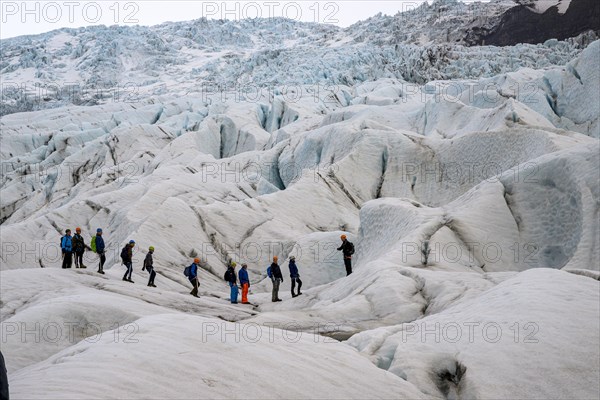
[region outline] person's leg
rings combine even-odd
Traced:
[[[194,287],[191,294],[196,297],[198,297],[198,290],[199,286],[197,277],[192,280],[192,283]]]
[[[127,269],[126,271],[123,279],[126,280],[131,281],[132,269],[132,263],[131,261],[126,264]]]
[[[147,286],[151,286],[152,284],[152,268],[147,268],[147,270],[149,274],[149,278]]]
[[[155,276],[156,278],[156,273],[152,268],[152,271],[150,277],[150,282],[152,286],[156,286],[154,284]]]
[[[273,285],[272,292],[272,302],[275,302],[277,299],[277,291],[276,286],[278,289],[279,282],[275,279],[272,280]]]
[[[231,303],[237,303],[238,292],[238,288],[237,285],[230,283],[230,299]]]
[[[298,285],[298,290],[297,295],[301,295],[302,294],[301,292],[302,280],[301,282],[300,278],[296,278]]]
[[[247,297],[248,295],[249,285],[248,283],[244,283],[242,286],[242,303],[248,303],[248,299]]]
[[[351,274],[352,273],[351,258],[344,258],[344,262],[346,270],[347,276]]]
[[[65,255],[66,260],[67,258],[67,268],[72,268],[72,264],[73,254],[72,252],[67,252]]]
[[[279,279],[275,279],[275,298],[278,302],[279,298],[279,297],[278,293],[281,281]]]
[[[99,268],[98,272],[102,274],[104,274],[103,270],[103,266],[106,260],[105,254],[104,253],[100,253]]]
[[[79,263],[78,254],[76,251],[74,255],[74,260],[75,268],[79,268]]]
[[[83,256],[84,252],[82,251],[77,254],[78,258],[79,266],[81,268],[86,268],[86,267],[83,263]]]
[[[66,252],[63,252],[62,255],[62,268],[65,269],[67,268],[67,257]]]
[[[297,278],[291,278],[291,291],[292,297],[296,297],[295,291],[296,279]]]

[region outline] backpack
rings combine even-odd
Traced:
[[[230,282],[232,280],[231,277],[231,270],[228,268],[224,275],[224,280],[228,282]]]
[[[123,249],[122,248],[120,256],[121,258],[124,265],[125,263],[125,261],[128,257],[128,246],[130,245],[125,245]]]
[[[272,279],[273,277],[271,266],[270,265],[267,269],[267,276]]]
[[[96,250],[96,236],[92,236],[90,244],[91,251],[92,250],[95,254]]]
[[[353,255],[355,251],[353,243],[352,243],[348,241],[348,242],[350,249],[350,255]]]
[[[191,265],[186,267],[185,268],[183,273],[187,278],[191,277]]]

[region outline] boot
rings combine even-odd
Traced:
[[[294,298],[298,296],[298,295],[293,292],[292,293],[292,298]]]
[[[126,280],[129,281],[127,282],[134,283],[134,280],[133,282],[131,278],[130,278]]]

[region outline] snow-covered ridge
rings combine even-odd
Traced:
[[[485,15],[485,22],[494,25],[495,15],[515,4],[510,1],[464,4],[451,1],[423,5],[417,9],[393,17],[377,16],[344,29],[325,24],[303,23],[279,18],[235,21],[218,21],[202,19],[188,22],[168,23],[151,27],[96,27],[76,29],[63,29],[36,36],[26,36],[3,40],[0,67],[4,84],[0,115],[70,105],[88,105],[101,104],[116,98],[134,100],[169,94],[176,96],[208,90],[216,85],[218,91],[247,86],[270,89],[284,85],[351,85],[383,78],[394,78],[421,84],[432,80],[488,77],[526,67],[536,69],[565,64],[597,37],[593,32],[559,43],[497,47],[469,47],[469,33],[457,28],[468,25],[467,16]]]

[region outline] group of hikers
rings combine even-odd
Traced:
[[[242,291],[242,304],[251,304],[248,300],[248,293],[250,286],[249,276],[247,270],[247,264],[243,263],[237,277],[235,271],[237,263],[231,260],[223,278],[230,285],[230,300],[232,304],[238,304],[238,294],[239,288],[237,282],[238,277]],[[278,257],[274,256],[271,264],[267,269],[267,275],[271,280],[273,285],[272,294],[272,302],[278,302],[282,301],[279,297],[279,290],[281,282],[283,282],[283,275],[280,267],[278,263]],[[291,256],[289,260],[289,267],[291,283],[291,291],[292,299],[302,294],[301,289],[302,284],[297,266],[295,262],[295,256]],[[297,292],[295,289],[297,284]]]
[[[83,255],[86,249],[90,249],[99,255],[100,261],[98,273],[104,274],[103,267],[106,260],[105,253],[105,245],[102,236],[102,229],[98,228],[97,231],[96,236],[92,237],[91,247],[87,246],[83,237],[81,234],[81,228],[77,227],[75,236],[71,236],[71,230],[66,228],[65,235],[61,239],[62,267],[64,269],[72,267],[73,259],[73,255],[75,255],[75,268],[87,268],[83,263]]]
[[[103,266],[106,260],[105,251],[106,247],[102,234],[102,229],[98,228],[88,247],[81,233],[81,228],[77,227],[75,236],[71,236],[71,230],[67,229],[61,239],[62,265],[63,269],[72,267],[72,259],[75,254],[75,268],[87,268],[83,263],[83,253],[88,249],[99,255],[99,264],[98,273],[104,274]],[[241,304],[251,304],[248,300],[248,295],[250,284],[247,264],[243,263],[236,276],[237,262],[229,261],[227,270],[224,275],[224,280],[230,285],[230,302],[237,305],[239,292],[238,281],[241,286],[242,296]],[[267,276],[272,280],[272,302],[278,302],[282,301],[279,297],[279,288],[284,279],[281,269],[278,263],[278,257],[274,256],[270,265],[267,269]],[[131,278],[133,270],[133,250],[136,244],[135,240],[130,240],[122,249],[120,254],[123,265],[127,268],[122,280],[133,283]],[[290,256],[288,264],[291,282],[291,292],[293,299],[301,294],[302,283],[296,263],[295,256]],[[190,294],[198,298],[199,283],[198,270],[201,260],[198,258],[194,258],[193,263],[184,269],[184,274],[192,284],[193,288]],[[354,252],[354,245],[348,241],[346,235],[341,235],[342,244],[337,250],[342,252],[347,276],[352,273],[351,259]],[[156,287],[154,282],[157,273],[154,269],[153,260],[154,246],[149,246],[148,251],[144,259],[142,270],[149,273],[148,287]]]

